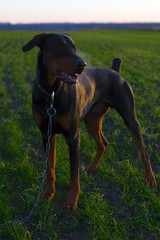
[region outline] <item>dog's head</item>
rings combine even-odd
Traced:
[[[23,51],[26,52],[30,50],[35,46],[39,47],[40,51],[43,56],[43,63],[50,73],[54,74],[66,82],[71,83],[76,83],[78,80],[78,75],[76,74],[81,74],[84,69],[86,65],[86,64],[82,58],[76,54],[76,47],[72,39],[69,35],[65,34],[46,34],[45,33],[37,35],[22,48]]]

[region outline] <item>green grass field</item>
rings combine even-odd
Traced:
[[[57,136],[56,191],[54,198],[50,201],[40,200],[37,210],[25,224],[17,223],[17,220],[27,216],[32,208],[36,200],[41,179],[44,160],[44,156],[40,133],[33,119],[31,109],[31,90],[36,68],[37,47],[25,55],[21,50],[22,46],[37,33],[33,32],[0,32],[0,165],[0,224],[5,224],[4,226],[0,225],[0,239],[5,240],[34,240],[43,239],[74,240],[160,240],[160,107],[160,32],[126,30],[122,31],[100,31],[74,32],[70,33],[78,48],[79,53],[87,62],[91,66],[111,67],[113,57],[119,57],[123,59],[121,73],[129,82],[134,90],[137,116],[141,125],[145,144],[149,152],[158,187],[155,191],[145,184],[145,178],[143,166],[137,147],[129,132],[119,115],[114,110],[110,110],[103,123],[103,132],[110,144],[103,157],[95,174],[91,176],[81,172],[81,192],[79,196],[77,212],[64,213],[61,208],[67,196],[69,188],[69,161],[68,150],[62,135]],[[81,169],[92,161],[96,152],[96,146],[88,134],[82,122],[81,127]]]

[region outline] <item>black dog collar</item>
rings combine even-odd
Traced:
[[[36,74],[35,79],[37,83],[37,85],[40,91],[45,95],[51,97],[51,94],[44,89],[39,83],[37,75]],[[60,90],[63,84],[63,80],[62,82],[61,80],[60,85],[56,92],[55,91],[55,95],[58,94],[58,93]]]

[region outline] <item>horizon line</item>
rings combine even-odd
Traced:
[[[153,21],[138,21],[132,22],[134,21],[128,22],[111,22],[113,21],[109,22],[95,22],[97,21],[93,22],[19,22],[15,23],[9,22],[1,22],[0,20],[0,24],[5,24],[16,25],[21,24],[25,25],[30,24],[78,24],[76,25],[81,24],[160,24],[160,20],[159,22],[155,21],[151,22]]]

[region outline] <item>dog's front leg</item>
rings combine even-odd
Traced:
[[[75,210],[77,206],[78,197],[80,190],[79,172],[80,158],[80,139],[79,132],[76,137],[71,141],[68,144],[69,148],[70,162],[70,187],[68,199],[66,203],[63,207],[64,210],[66,211],[71,210]]]
[[[47,175],[46,183],[44,192],[43,193],[41,197],[43,198],[50,199],[53,197],[55,190],[55,182],[56,178],[55,173],[56,155],[56,135],[54,134],[55,135],[51,135],[50,144],[50,148],[48,158]],[[45,146],[45,143],[44,144]]]

